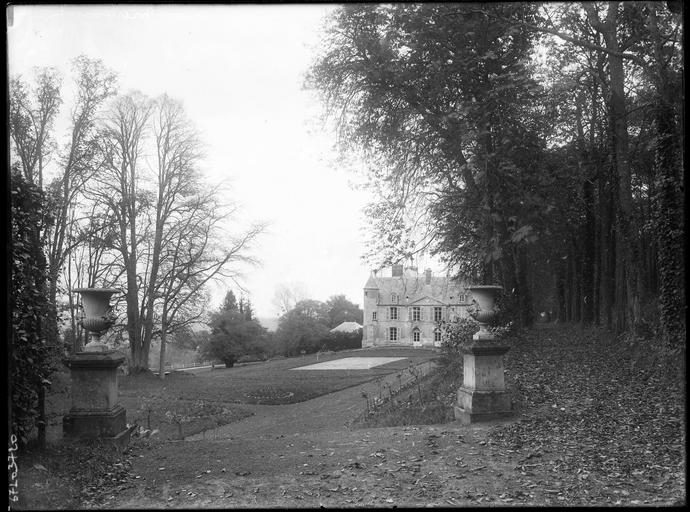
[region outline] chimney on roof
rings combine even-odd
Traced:
[[[426,270],[425,268],[425,284],[431,284],[431,269],[427,268]]]
[[[403,265],[401,264],[393,264],[392,267],[392,276],[395,277],[402,277],[403,275]]]

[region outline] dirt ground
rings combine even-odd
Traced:
[[[562,505],[571,500],[573,489],[566,489],[550,478],[551,464],[534,464],[533,454],[516,450],[510,453],[491,444],[486,434],[498,423],[485,423],[470,426],[448,425],[309,432],[268,438],[184,442],[146,445],[144,441],[138,442],[132,462],[129,488],[103,497],[101,503],[83,504],[90,507],[136,509],[140,508],[361,507],[436,507],[488,505]],[[579,504],[618,505],[670,505],[678,504],[662,498],[658,488],[603,488],[592,482],[591,491],[581,491]],[[540,454],[544,459],[558,454]]]
[[[224,439],[172,442],[138,439],[133,440],[127,484],[109,492],[102,492],[97,500],[84,506],[102,508],[126,508],[347,507],[400,507],[502,505],[674,505],[669,488],[677,486],[678,482],[668,481],[637,485],[632,483],[610,484],[584,472],[566,479],[559,473],[564,450],[544,448],[537,453],[531,448],[492,443],[491,433],[530,420],[530,415],[550,415],[551,411],[533,411],[528,415],[517,415],[508,420],[464,426],[452,423],[442,425],[352,429],[348,425],[338,426],[343,416],[328,423],[323,419],[310,423],[305,408],[303,422],[291,421],[299,415],[287,414],[283,424],[273,412],[272,421],[261,415],[243,420],[235,425],[235,430],[220,432]],[[354,404],[358,388],[333,394],[346,394]],[[303,404],[316,410],[323,405],[315,400]],[[342,396],[331,400],[344,406],[347,400]],[[255,420],[258,428],[253,434],[250,427]]]
[[[486,432],[490,424],[470,427],[444,426],[390,428],[362,430],[321,431],[279,436],[273,439],[246,439],[168,443],[146,449],[143,445],[136,448],[141,452],[133,460],[132,470],[134,486],[119,494],[106,497],[103,508],[222,508],[247,507],[450,506],[459,506],[486,502],[531,504],[531,490],[509,485],[518,457],[507,458],[486,447]],[[544,496],[533,494],[535,501],[544,502]]]

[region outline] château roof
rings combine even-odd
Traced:
[[[369,277],[369,278],[364,286],[364,289],[377,289],[378,285],[374,276],[372,272]]]
[[[444,276],[431,276],[428,285],[424,274],[409,276],[384,277],[371,276],[365,285],[365,289],[379,289],[379,304],[391,304],[391,294],[396,293],[399,297],[398,304],[402,305],[411,304],[415,302],[423,303],[429,301],[439,301],[446,304],[455,303],[460,303],[459,296],[464,294],[468,301],[470,293],[466,291],[463,284]]]

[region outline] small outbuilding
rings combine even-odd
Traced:
[[[352,321],[346,321],[348,322],[343,322],[334,328],[329,331],[332,332],[341,332],[346,333],[355,332],[363,328],[363,326],[356,322]]]

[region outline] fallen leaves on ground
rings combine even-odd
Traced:
[[[526,455],[515,469],[522,481],[534,480],[537,475],[543,477],[534,488],[546,494],[547,501],[565,504],[625,503],[685,500],[685,469],[683,457],[685,442],[683,383],[667,374],[669,369],[651,357],[646,360],[626,342],[600,330],[571,328],[539,328],[520,339],[506,357],[507,382],[522,413],[519,420],[493,429],[487,438],[498,449],[509,449]]]

